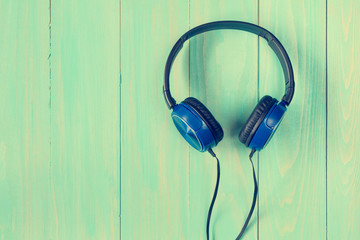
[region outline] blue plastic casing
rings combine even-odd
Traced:
[[[200,152],[204,152],[216,145],[215,139],[213,135],[210,130],[200,116],[189,106],[185,103],[180,103],[174,107],[171,115],[175,125],[178,130],[184,138],[189,144]]]
[[[283,101],[279,103],[276,102],[269,111],[262,122],[258,128],[249,145],[249,148],[259,151],[265,147],[270,140],[277,129],[287,109],[285,104]]]

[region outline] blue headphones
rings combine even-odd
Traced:
[[[285,93],[280,103],[274,98],[267,95],[260,100],[242,129],[239,135],[239,140],[249,148],[259,151],[265,147],[278,127],[293,97],[295,84],[292,66],[287,53],[278,39],[271,33],[265,29],[256,25],[249,23],[237,21],[219,21],[201,25],[190,30],[183,35],[176,43],[172,49],[168,57],[165,68],[165,76],[163,90],[164,97],[169,109],[174,109],[171,115],[177,129],[189,144],[200,152],[205,152],[216,146],[222,139],[224,134],[221,126],[208,109],[196,98],[190,97],[178,104],[170,94],[169,79],[171,67],[174,60],[181,49],[185,41],[199,34],[213,30],[226,29],[230,29],[241,30],[253,33],[266,39],[269,45],[273,50],[277,56],[281,64],[285,78]]]

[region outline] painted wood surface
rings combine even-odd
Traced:
[[[119,62],[120,58],[120,28],[119,2],[115,0],[106,1],[106,4],[95,0],[85,1],[53,1],[51,8],[51,116],[51,168],[49,172],[51,193],[54,207],[55,221],[51,226],[55,232],[54,237],[60,239],[115,239],[119,237],[120,185],[120,68]]]
[[[326,233],[326,1],[295,1],[273,0],[271,1],[262,1],[259,13],[260,24],[275,33],[287,50],[293,65],[296,84],[295,96],[278,131],[265,150],[259,154],[260,180],[260,234],[259,239],[326,239]],[[262,41],[260,45],[260,96],[269,94],[281,97],[284,89],[278,87],[283,83],[283,74],[275,55],[271,52],[266,42]]]
[[[328,184],[327,194],[328,204],[327,216],[328,222],[328,240],[343,239],[360,239],[360,147],[360,113],[359,109],[360,99],[360,47],[358,39],[360,38],[360,15],[359,11],[360,7],[360,1],[343,1],[341,5],[338,1],[328,0],[328,31],[327,35],[328,41],[328,112],[327,120],[328,126],[327,142],[328,154],[328,164],[327,168]]]
[[[166,58],[173,43],[180,34],[188,29],[188,2],[181,0],[168,1],[161,0],[157,1],[122,1],[121,6],[121,146],[121,239],[189,239],[189,148],[184,140],[175,137],[178,133],[174,127],[162,94],[163,75]],[[176,60],[172,77],[179,79],[171,85],[175,95],[184,97],[188,95],[188,56],[185,50]]]
[[[51,169],[50,150],[50,94],[49,65],[48,61],[49,53],[49,17],[48,2],[41,0],[36,2],[28,1],[0,1],[0,124],[0,240],[15,239],[43,239],[52,230],[44,223],[53,223],[53,205],[50,186],[49,169]]]
[[[253,184],[251,166],[248,159],[249,150],[239,142],[237,137],[242,126],[253,109],[257,102],[258,54],[258,40],[257,36],[245,32],[224,30],[212,32],[201,35],[190,41],[190,95],[197,98],[208,107],[223,127],[225,138],[214,150],[220,159],[221,175],[218,197],[213,212],[210,234],[214,239],[234,239],[239,233],[251,205],[253,193]],[[209,206],[215,184],[216,174],[216,161],[208,154],[201,154],[191,149],[190,154],[190,221],[191,239],[206,239],[206,220]],[[242,2],[230,0],[221,2],[213,1],[190,1],[190,27],[194,27],[200,24],[221,19],[233,19],[257,23],[258,5],[256,1]],[[246,236],[242,239],[256,239],[258,223],[255,209],[254,217],[250,223]]]
[[[48,1],[0,1],[0,43],[1,47],[0,62],[1,95],[0,156],[0,239],[118,239],[120,234],[120,82],[119,48],[120,10],[119,1],[107,1],[107,5],[96,1],[67,1],[52,3]]]
[[[360,37],[360,2],[355,0],[290,1],[174,0],[134,1],[130,0],[86,1],[14,1],[0,0],[0,239],[206,239],[206,216],[215,184],[216,162],[209,154],[201,154],[190,148],[174,127],[162,95],[163,71],[167,55],[178,37],[188,29],[209,21],[232,19],[259,24],[273,32],[287,49],[293,64],[296,83],[295,97],[278,131],[266,149],[255,156],[260,191],[258,204],[244,239],[360,239],[360,211],[359,118],[359,79],[360,49],[356,39]],[[239,232],[250,206],[253,187],[247,149],[236,138],[259,98],[267,94],[280,99],[283,92],[283,78],[280,65],[264,40],[247,33],[232,31],[217,31],[198,36],[185,45],[175,63],[171,77],[171,87],[178,102],[191,95],[205,103],[225,130],[225,138],[214,150],[220,158],[221,174],[219,193],[214,209],[210,233],[213,239],[234,239]]]

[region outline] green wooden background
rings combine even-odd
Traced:
[[[205,239],[206,217],[216,178],[216,161],[208,154],[202,154],[190,148],[175,129],[162,96],[163,69],[169,51],[180,35],[190,28],[209,21],[233,19],[252,22],[268,29],[278,37],[288,52],[293,64],[296,84],[295,97],[280,128],[266,149],[254,156],[260,186],[258,204],[244,239],[355,239],[360,239],[360,46],[360,0],[291,1],[287,0],[119,0],[59,0],[0,0],[0,239]],[[201,35],[187,43],[175,63],[172,75],[172,88],[177,99],[195,96],[208,106],[224,129],[225,139],[213,150],[219,155],[222,173],[218,197],[213,213],[211,234],[214,239],[234,239],[241,227],[251,202],[253,187],[247,149],[236,138],[259,98],[266,94],[281,98],[283,91],[283,78],[280,65],[264,40],[248,33],[233,31],[218,31]]]

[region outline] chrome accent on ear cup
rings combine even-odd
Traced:
[[[201,117],[193,108],[182,102],[173,108],[172,116],[174,123],[181,134],[188,143],[193,147],[199,151],[203,152],[217,145],[216,144],[215,139],[207,124]]]
[[[189,144],[200,151],[204,150],[203,149],[203,147],[198,137],[197,137],[195,132],[183,119],[176,115],[174,115],[172,116],[175,126],[176,126],[178,130]],[[176,118],[184,124],[186,125],[186,129],[182,127],[185,125],[178,124],[178,122],[173,118]],[[197,141],[194,141],[195,140]]]

